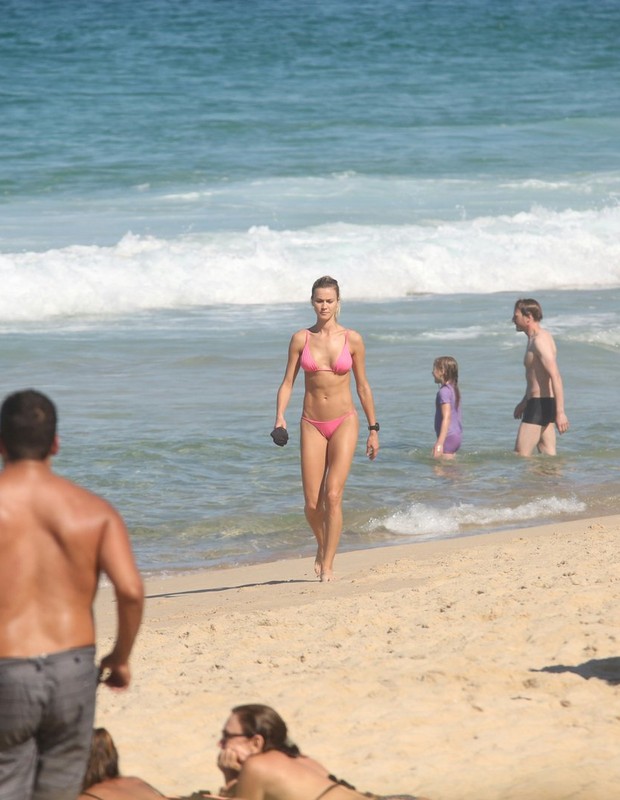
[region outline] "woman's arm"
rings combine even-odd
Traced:
[[[365,356],[365,347],[361,335],[355,331],[349,331],[349,337],[350,349],[353,362],[353,371],[356,383],[357,393],[369,426],[377,423],[373,395],[366,375]],[[375,459],[379,450],[379,437],[377,431],[368,431],[366,454],[371,460]]]
[[[235,788],[242,765],[237,754],[233,748],[224,748],[218,753],[217,765],[222,773],[224,780],[224,786],[219,789],[220,795],[227,797],[235,797]]]
[[[303,331],[299,331],[292,336],[289,344],[287,364],[283,380],[277,392],[276,417],[274,427],[287,427],[284,415],[291,396],[295,380],[299,371],[300,365],[300,358],[305,338]]]
[[[264,770],[264,766],[261,760],[264,756],[260,755],[249,758],[245,761],[238,780],[234,787],[234,797],[246,800],[264,800],[265,796],[265,783],[269,776],[269,772]]]

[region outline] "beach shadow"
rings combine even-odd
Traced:
[[[231,590],[247,588],[253,588],[261,586],[290,585],[304,583],[317,583],[317,579],[293,579],[289,580],[275,580],[251,583],[218,587],[168,592],[144,595],[146,599],[170,598],[194,594],[226,592]]]
[[[597,678],[605,681],[611,685],[620,685],[620,657],[611,657],[604,659],[593,659],[575,666],[559,665],[549,666],[538,669],[532,669],[531,672],[565,673],[573,673],[587,680],[591,678]]]

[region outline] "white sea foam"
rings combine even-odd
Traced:
[[[36,320],[72,315],[105,315],[159,308],[164,309],[221,304],[270,304],[307,301],[308,287],[319,274],[335,274],[347,299],[376,300],[400,298],[415,294],[487,293],[505,291],[600,288],[620,286],[620,208],[556,212],[538,207],[527,213],[424,225],[374,225],[328,224],[297,230],[278,231],[260,225],[243,232],[228,231],[167,239],[127,234],[114,247],[76,246],[42,252],[6,253],[0,257],[0,317],[5,321]]]
[[[592,345],[596,345],[602,348],[615,351],[620,349],[620,328],[616,326],[607,330],[587,331],[573,335],[572,337],[568,337],[575,341],[581,342]]]
[[[418,538],[439,538],[458,534],[468,527],[483,527],[524,522],[533,519],[556,518],[570,514],[580,513],[586,510],[586,504],[573,498],[564,499],[553,496],[539,498],[515,507],[478,507],[463,503],[445,510],[414,502],[409,508],[397,512],[382,519],[371,520],[367,526],[369,530],[384,528],[391,532]]]
[[[483,336],[489,336],[489,326],[475,325],[463,329],[451,328],[445,328],[440,330],[430,331],[425,331],[420,334],[420,339],[447,341],[463,341],[473,339],[477,339]]]

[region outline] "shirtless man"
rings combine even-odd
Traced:
[[[135,564],[126,528],[119,514],[104,500],[52,472],[51,459],[58,451],[55,406],[46,396],[31,389],[7,396],[0,411],[0,452],[4,465],[0,475],[0,795],[3,800],[74,800],[79,794],[90,750],[98,678],[111,687],[122,689],[130,683],[129,656],[141,622],[143,599],[143,583]],[[101,571],[108,576],[116,592],[118,633],[112,650],[96,667],[93,604]]]
[[[514,450],[519,456],[530,457],[536,447],[541,454],[556,455],[556,438],[554,424],[561,435],[569,429],[569,423],[564,410],[564,395],[562,381],[557,363],[555,342],[551,334],[539,325],[543,317],[541,305],[534,299],[520,299],[516,302],[512,320],[517,330],[526,333],[528,340],[524,360],[526,379],[526,393],[514,411],[514,419],[521,419]]]

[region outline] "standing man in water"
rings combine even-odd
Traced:
[[[58,451],[55,406],[45,395],[30,389],[7,396],[0,411],[0,453],[4,464],[0,476],[0,797],[4,800],[74,800],[80,792],[90,748],[98,677],[111,687],[122,689],[130,683],[129,656],[142,619],[143,587],[123,520],[113,507],[103,499],[52,472],[51,459]],[[107,575],[115,590],[118,609],[118,633],[113,649],[96,667],[93,604],[101,572]]]
[[[556,441],[555,426],[561,435],[569,429],[569,422],[565,413],[563,384],[557,363],[557,353],[555,343],[551,334],[540,326],[543,316],[541,305],[536,300],[527,298],[516,301],[512,320],[517,330],[526,333],[528,340],[524,360],[526,380],[526,393],[514,411],[514,419],[521,419],[514,450],[519,456],[530,457],[536,447],[541,454],[556,455]]]

